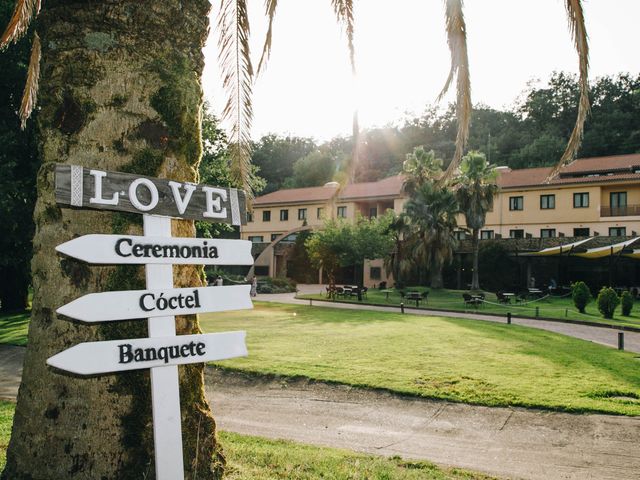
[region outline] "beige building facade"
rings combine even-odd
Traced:
[[[512,170],[506,167],[498,167],[498,184],[500,188],[481,234],[482,239],[505,238],[578,237],[606,236],[615,237],[634,236],[640,232],[640,154],[578,159],[566,166],[555,177],[548,179],[551,167]],[[401,214],[407,198],[402,189],[403,176],[394,176],[375,182],[348,185],[340,191],[338,184],[331,182],[321,187],[281,190],[256,198],[250,220],[241,230],[241,237],[263,245],[256,264],[262,274],[273,276],[283,272],[284,258],[278,258],[276,244],[288,234],[305,226],[310,229],[320,228],[327,218],[345,218],[353,221],[359,214],[365,217],[377,217],[390,210]],[[366,286],[373,286],[387,279],[381,260],[371,260],[365,266],[364,278]],[[460,215],[458,219],[459,230],[456,234],[460,239],[465,237],[464,217]]]

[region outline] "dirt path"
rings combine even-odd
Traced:
[[[590,479],[615,480],[640,478],[640,419],[605,415],[577,415],[513,408],[493,408],[409,398],[382,392],[304,381],[278,381],[225,373],[209,368],[206,379],[207,389],[220,429],[272,438],[282,438],[312,444],[329,446],[388,456],[397,455],[406,458],[426,459],[440,464],[467,468],[503,477],[547,480],[560,479],[586,480]]]
[[[406,458],[426,459],[440,464],[468,468],[502,477],[547,480],[640,479],[640,419],[605,415],[576,415],[515,408],[492,408],[404,397],[384,392],[300,380],[292,381],[225,373],[209,367],[206,374],[207,394],[221,430],[341,448],[387,456],[396,455]],[[0,398],[15,399],[20,379],[24,348],[0,345]]]

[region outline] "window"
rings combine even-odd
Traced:
[[[552,238],[556,237],[556,229],[541,229],[540,234],[541,238]]]
[[[509,197],[509,210],[513,211],[522,210],[523,210],[523,197],[521,196],[516,196],[512,197]]]
[[[271,219],[271,214],[270,210],[266,210],[262,212],[262,218],[263,222],[269,222]]]
[[[583,193],[574,193],[573,196],[573,204],[574,208],[585,208],[589,206],[589,194],[590,193],[587,192]]]
[[[627,205],[627,192],[611,192],[610,195],[610,206],[613,207],[626,207]]]
[[[280,210],[280,221],[287,221],[288,219],[288,209],[284,209]]]
[[[512,229],[509,234],[510,238],[524,238],[524,230],[522,229]]]
[[[253,212],[247,212],[247,222],[253,222]]]
[[[248,240],[254,243],[262,243],[264,239],[263,240],[263,236],[250,236],[249,235]]]
[[[317,218],[320,219],[321,219],[324,213],[324,208],[322,207],[318,207],[317,210]]]
[[[370,279],[373,280],[380,280],[381,278],[381,267],[370,267]]]
[[[453,235],[456,240],[464,240],[466,237],[466,232],[462,230],[458,230],[453,232]]]
[[[307,209],[305,208],[301,208],[299,209],[298,210],[298,220],[306,220],[307,216]]]
[[[376,218],[377,216],[377,209],[376,207],[372,207],[370,208],[369,209],[369,218]]]
[[[272,233],[270,237],[272,242],[282,234],[280,233]]]
[[[540,198],[540,208],[543,209],[555,209],[555,194],[550,194],[548,195],[541,195]]]
[[[610,227],[609,230],[609,236],[626,236],[626,227]]]
[[[588,228],[574,228],[573,232],[573,236],[576,237],[586,237],[590,236],[590,229]]]
[[[494,237],[494,231],[492,230],[481,230],[480,234],[480,238],[483,239],[493,239]]]
[[[345,206],[338,206],[337,209],[337,217],[342,218],[346,218],[346,213],[347,207]]]

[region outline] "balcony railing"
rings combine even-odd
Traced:
[[[601,206],[601,217],[624,216],[633,216],[637,215],[640,216],[640,205],[627,205],[625,206],[619,206],[615,207],[609,206]]]

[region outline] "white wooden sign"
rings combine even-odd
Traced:
[[[89,234],[79,237],[64,243],[56,247],[57,251],[71,257],[93,264],[190,264],[213,265],[252,265],[254,261],[251,252],[251,242],[247,240],[241,240],[165,237]]]
[[[89,235],[68,241],[57,248],[60,253],[91,263],[104,264],[146,264],[146,290],[94,293],[79,298],[59,308],[57,313],[86,322],[96,322],[142,318],[148,318],[149,338],[81,343],[49,358],[47,364],[77,374],[86,375],[145,368],[150,368],[156,480],[184,480],[178,365],[224,359],[247,355],[244,332],[228,332],[212,334],[176,336],[175,315],[222,311],[252,308],[249,285],[173,289],[173,264],[252,265],[251,245],[249,241],[172,238],[170,217],[210,221],[240,225],[246,223],[245,194],[240,190],[206,186],[70,165],[57,165],[56,170],[56,202],[62,206],[143,213],[144,236],[110,235]]]
[[[211,312],[218,312],[253,308],[250,296],[250,285],[153,290],[141,290],[106,292],[89,294],[79,298],[57,309],[57,313],[68,317],[86,322],[98,322],[181,315]]]
[[[223,360],[247,355],[244,331],[207,334],[190,335],[80,343],[49,358],[47,364],[60,369],[81,375],[88,375],[166,366]]]

